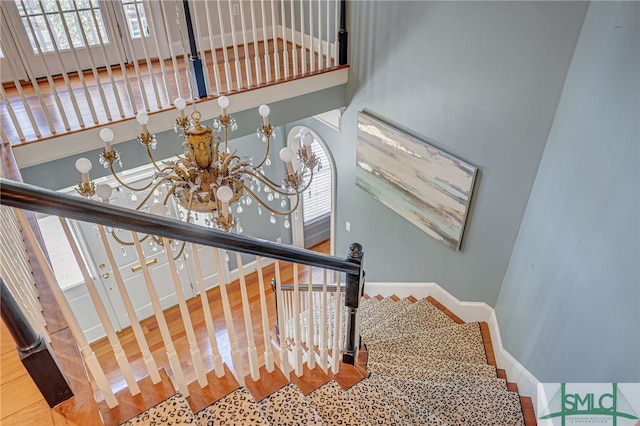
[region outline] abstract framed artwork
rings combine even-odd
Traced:
[[[463,161],[425,142],[395,128],[363,112],[358,112],[356,184],[392,210],[402,216],[435,239],[456,251],[460,249],[477,171],[477,167]]]

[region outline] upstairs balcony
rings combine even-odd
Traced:
[[[265,103],[276,104],[271,121],[282,124],[345,106],[344,86],[347,81],[345,11],[344,0],[167,1],[127,0],[100,1],[94,0],[14,0],[0,3],[2,31],[0,66],[2,82],[0,113],[0,135],[3,145],[11,147],[19,167],[26,167],[100,148],[99,128],[108,125],[115,133],[114,143],[133,140],[140,132],[140,126],[134,119],[141,112],[149,113],[154,133],[172,129],[178,113],[173,104],[178,97],[187,100],[187,114],[197,108],[205,121],[220,114],[216,99],[223,94],[231,99],[230,112],[237,114]],[[237,129],[239,136],[256,131],[250,127]]]

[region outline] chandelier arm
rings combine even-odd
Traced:
[[[123,182],[118,176],[116,172],[113,167],[113,163],[109,163],[110,170],[112,175],[120,185],[132,191],[143,191],[149,188],[153,185],[153,180],[147,185],[141,188],[136,188],[128,185]]]
[[[300,201],[300,194],[297,190],[294,194],[288,194],[289,197],[295,195],[296,199],[295,206],[289,210],[285,211],[280,211],[271,207],[246,186],[245,184],[238,180],[233,179],[243,186],[246,191],[260,204],[272,213],[284,216],[295,212],[298,208]]]
[[[278,194],[286,196],[290,196],[294,195],[293,193],[284,191],[274,182],[265,176],[261,174],[257,174],[246,170],[242,172],[255,178],[266,185],[272,190]]]
[[[160,172],[162,171],[157,164],[151,152],[151,150],[150,145],[146,145],[146,148],[148,156],[153,166],[156,170]]]
[[[136,210],[140,210],[149,199],[154,192],[164,181],[169,180],[168,178],[164,178],[157,182],[156,182],[152,189],[151,189],[142,201],[135,209]],[[150,183],[154,183],[153,181]]]
[[[175,190],[178,185],[179,185],[178,183],[174,183],[170,189],[168,190],[166,195],[163,201],[163,204],[166,205],[171,196],[174,195]],[[184,185],[180,185],[181,187]],[[169,180],[171,179],[166,179]]]
[[[270,136],[267,136],[266,139],[266,148],[264,156],[262,160],[258,165],[253,168],[257,169],[260,168],[266,161],[266,160],[268,157],[270,150]]]
[[[124,246],[133,246],[136,244],[133,242],[124,241],[116,235],[116,230],[112,228],[111,234],[115,241]],[[150,234],[146,234],[140,241],[141,243],[147,240],[150,236]]]

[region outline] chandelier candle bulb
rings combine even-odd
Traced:
[[[269,126],[269,122],[268,117],[270,113],[270,109],[268,105],[262,104],[259,108],[259,113],[263,118],[263,124],[266,128],[267,127]]]
[[[89,184],[89,176],[88,172],[92,169],[92,165],[91,161],[86,158],[81,158],[76,161],[75,166],[77,170],[81,173],[82,179],[82,183],[85,184]]]
[[[104,128],[99,131],[99,136],[104,143],[105,145],[105,152],[109,152],[112,150],[111,145],[111,141],[112,141],[114,137],[114,133],[111,129],[107,128]]]
[[[142,130],[142,134],[147,135],[149,132],[147,126],[147,124],[149,120],[148,114],[146,112],[142,111],[136,115],[136,119],[137,121],[141,126]]]
[[[221,107],[222,111],[222,116],[226,116],[227,114],[227,108],[229,105],[229,99],[225,96],[220,96],[218,99],[218,105]]]
[[[222,205],[222,213],[225,219],[228,219],[229,215],[229,202],[233,196],[233,191],[230,187],[226,186],[220,186],[216,192],[216,196]]]
[[[112,189],[110,185],[104,183],[99,185],[98,185],[95,192],[97,196],[101,199],[103,203],[108,204],[109,204],[109,199],[112,193]]]
[[[314,136],[310,133],[307,133],[302,136],[302,140],[304,152],[308,158],[311,154],[311,146],[315,140]]]
[[[279,155],[281,160],[286,163],[286,165],[288,172],[289,177],[291,177],[295,178],[295,171],[293,167],[293,165],[291,161],[293,157],[293,153],[291,149],[287,147],[283,147],[280,151]]]
[[[184,120],[185,116],[184,110],[186,107],[186,100],[180,97],[177,97],[174,102],[174,106],[179,110],[180,118]]]

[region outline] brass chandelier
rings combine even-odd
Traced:
[[[110,128],[102,128],[98,134],[104,143],[104,148],[99,158],[100,164],[109,169],[113,177],[123,188],[142,195],[142,200],[134,209],[143,210],[153,194],[158,195],[158,188],[168,188],[161,205],[154,204],[145,208],[155,214],[166,212],[166,205],[172,197],[187,213],[178,216],[188,222],[192,220],[192,212],[205,214],[205,224],[227,232],[242,232],[239,218],[234,216],[231,207],[238,204],[235,210],[238,214],[242,212],[242,204],[249,205],[253,200],[257,202],[260,214],[263,207],[271,213],[271,222],[275,223],[274,215],[285,216],[284,225],[287,229],[291,225],[287,216],[297,210],[303,192],[310,186],[314,173],[323,166],[310,149],[315,137],[305,128],[299,133],[300,147],[296,153],[286,146],[280,150],[279,157],[286,164],[287,174],[280,184],[266,176],[264,167],[270,165],[271,139],[275,137],[275,130],[269,122],[270,107],[262,104],[258,110],[263,122],[257,129],[256,135],[265,145],[264,154],[260,162],[254,164],[252,158],[238,155],[237,149],[231,149],[229,134],[237,129],[237,121],[228,113],[229,99],[222,95],[217,100],[222,113],[213,120],[213,129],[201,122],[201,113],[195,110],[189,115],[185,115],[186,101],[180,97],[173,103],[179,112],[174,128],[184,138],[183,147],[185,151],[174,160],[156,162],[152,153],[157,144],[156,136],[147,129],[149,118],[146,112],[140,112],[136,118],[141,127],[141,132],[137,138],[145,148],[154,172],[153,180],[141,187],[127,185],[119,176],[115,169],[115,163],[122,167],[120,153],[110,145],[115,135]],[[85,157],[76,161],[76,168],[82,173],[82,180],[76,187],[77,192],[86,198],[95,195],[104,200],[109,198],[112,189],[103,184],[97,187],[89,178],[88,173],[92,163]],[[272,207],[269,203],[275,199],[281,199],[280,209]],[[294,155],[298,156],[299,166],[296,171],[292,162]],[[290,198],[290,209],[286,204],[286,198]]]

